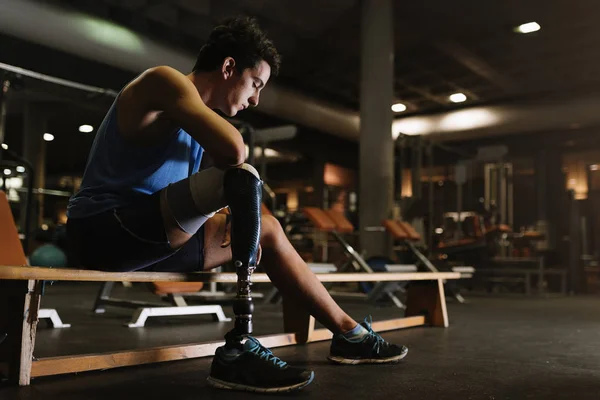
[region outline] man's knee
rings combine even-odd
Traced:
[[[260,190],[261,181],[258,173],[255,168],[248,164],[243,164],[237,167],[226,170],[210,168],[197,172],[185,180],[174,183],[167,188],[165,193],[166,201],[170,211],[180,228],[189,234],[193,234],[210,218],[217,212],[227,206],[232,200],[239,196],[249,196],[253,198],[260,197]]]
[[[261,235],[261,245],[264,247],[270,247],[275,245],[282,237],[282,235],[285,236],[282,228],[280,222],[276,218],[271,215],[262,215],[261,222],[262,226]]]

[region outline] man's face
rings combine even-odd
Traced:
[[[268,81],[271,73],[271,69],[268,63],[261,61],[253,68],[247,68],[241,72],[237,71],[226,81],[226,100],[221,109],[226,115],[233,117],[239,112],[251,106],[258,106],[260,93]]]

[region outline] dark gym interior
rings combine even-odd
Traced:
[[[383,339],[409,347],[408,357],[393,365],[334,365],[328,362],[329,338],[273,348],[273,352],[286,362],[315,370],[315,382],[300,391],[275,397],[445,399],[596,399],[600,397],[600,348],[598,310],[600,287],[600,139],[599,24],[600,3],[596,1],[480,1],[306,0],[0,0],[0,193],[9,205],[0,211],[0,291],[0,400],[142,398],[255,398],[262,394],[214,389],[206,383],[213,358],[193,351],[194,344],[220,340],[233,327],[235,284],[214,282],[172,292],[147,279],[13,277],[16,267],[51,268],[52,274],[78,268],[66,240],[67,204],[79,188],[97,130],[122,89],[147,68],[166,64],[188,75],[214,24],[231,15],[252,15],[272,39],[282,57],[281,72],[269,80],[257,107],[226,118],[243,136],[248,163],[256,167],[263,182],[263,212],[275,216],[290,243],[314,273],[334,276],[324,287],[353,319],[416,318],[410,294],[418,274],[455,274],[433,279],[440,289],[422,324],[381,326]],[[14,318],[8,316],[17,305],[6,289],[14,282],[34,282],[43,312],[33,320],[33,360],[20,361],[21,376],[11,376]],[[268,336],[283,333],[285,301],[269,281],[255,283],[254,336]],[[99,367],[80,357],[59,374],[45,369],[42,359],[47,358],[56,366],[64,356],[115,354],[115,365]],[[335,273],[398,273],[398,280],[336,280]],[[142,355],[141,348],[186,348],[166,361]],[[16,244],[27,260],[22,263],[8,256]],[[150,358],[128,364],[122,353]],[[226,262],[216,272],[236,272]],[[316,320],[315,333],[327,330]],[[330,215],[328,228],[319,215]]]

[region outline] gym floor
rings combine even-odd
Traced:
[[[316,380],[301,392],[285,395],[271,395],[267,397],[341,399],[369,398],[374,399],[596,399],[600,398],[600,334],[600,321],[597,297],[494,297],[468,296],[469,304],[458,304],[449,298],[448,305],[451,326],[447,329],[435,328],[414,328],[383,333],[386,340],[407,345],[410,349],[407,358],[397,365],[350,366],[331,365],[326,359],[329,342],[277,348],[273,352],[291,364],[307,366],[315,370]],[[52,356],[133,348],[137,346],[159,346],[219,339],[230,327],[230,323],[214,323],[209,316],[150,317],[145,328],[124,328],[131,315],[131,310],[109,308],[104,315],[94,315],[90,311],[99,284],[60,283],[48,288],[42,307],[57,308],[64,322],[74,325],[66,329],[52,329],[40,322],[35,356]],[[219,399],[260,398],[266,395],[212,389],[205,383],[212,359],[203,358],[166,363],[33,379],[31,386],[21,388],[0,386],[0,400],[73,399],[110,399],[131,398],[154,399]],[[256,312],[255,335],[281,332],[280,306],[259,305]],[[370,313],[374,320],[396,316],[399,310],[386,306],[372,306],[352,300],[338,300],[354,318],[361,320]],[[154,300],[141,284],[130,288],[117,287],[115,296]],[[231,316],[231,307],[224,306],[225,313]]]

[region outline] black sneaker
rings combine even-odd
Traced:
[[[291,366],[277,357],[268,349],[261,345],[259,341],[249,336],[243,346],[243,351],[237,355],[230,356],[226,354],[224,347],[218,347],[212,363],[210,375],[207,379],[209,384],[217,388],[267,393],[286,392],[297,390],[306,386],[314,380],[314,371]]]
[[[404,346],[400,346],[386,342],[381,336],[372,330],[370,322],[366,319],[359,324],[368,330],[368,334],[359,341],[354,342],[347,339],[341,334],[335,334],[332,339],[330,350],[329,360],[335,363],[342,364],[363,364],[386,363],[397,363],[406,356],[408,352],[408,348]]]

